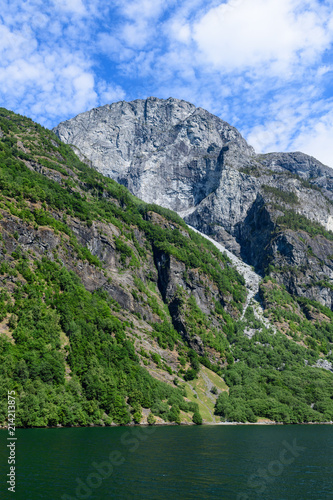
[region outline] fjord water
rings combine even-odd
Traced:
[[[8,433],[4,430],[0,431],[1,449],[1,498],[12,498],[16,500],[58,500],[83,499],[110,500],[189,500],[193,499],[216,500],[249,500],[258,498],[268,500],[333,500],[333,425],[247,426],[230,426],[177,427],[141,428],[137,427],[40,429],[17,430],[16,493],[9,493],[5,484],[8,471],[6,441]]]

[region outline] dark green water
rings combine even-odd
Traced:
[[[1,489],[0,498],[22,500],[118,499],[123,500],[188,500],[193,499],[216,500],[249,500],[253,499],[278,500],[333,500],[333,425],[312,425],[306,426],[220,426],[141,428],[81,428],[16,430],[16,493],[8,493],[6,483],[8,447],[6,448],[7,431],[0,431],[1,452],[0,457]]]

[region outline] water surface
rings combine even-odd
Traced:
[[[6,441],[8,433],[4,430],[0,431],[0,452],[1,498],[20,500],[70,500],[76,499],[107,500],[190,500],[194,499],[215,500],[250,500],[254,499],[277,500],[333,500],[333,425],[253,426],[218,426],[139,428],[140,427],[39,429],[17,430],[16,493],[9,493],[5,484],[8,471]]]

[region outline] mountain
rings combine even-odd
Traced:
[[[188,223],[202,232],[212,237],[256,269],[263,276],[267,273],[294,295],[315,300],[332,309],[333,301],[333,171],[313,158],[302,153],[276,153],[257,155],[235,128],[203,109],[181,100],[150,98],[131,102],[120,102],[93,109],[59,125],[53,130],[63,142],[73,145],[75,151],[95,169],[127,187],[135,195],[147,202],[153,202],[176,211]]]
[[[238,257],[223,251],[223,246],[206,238],[189,228],[181,217],[171,210],[136,198],[126,187],[103,175],[83,162],[52,132],[25,118],[1,107],[0,112],[0,282],[0,422],[7,425],[7,390],[16,391],[16,425],[23,427],[55,425],[100,425],[144,423],[193,423],[226,421],[255,422],[262,419],[285,422],[329,421],[333,419],[332,381],[333,312],[322,303],[292,293],[270,273],[263,279]],[[313,234],[302,229],[301,237],[331,243],[329,230],[310,223],[323,234]],[[251,159],[252,151],[240,137],[240,150]],[[234,129],[226,125],[231,136],[239,137]],[[240,160],[235,152],[234,170]],[[319,187],[315,192],[324,197]]]
[[[91,110],[57,126],[54,131],[62,141],[75,146],[81,159],[87,158],[98,171],[124,185],[134,194],[146,202],[153,202],[181,213],[191,210],[198,205],[208,196],[217,190],[221,182],[221,175],[226,162],[236,168],[243,164],[245,158],[249,161],[254,151],[246,143],[237,130],[208,112],[189,103],[172,98],[167,100],[149,98],[128,103],[123,101]]]

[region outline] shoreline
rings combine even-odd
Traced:
[[[64,426],[60,425],[54,426],[32,427],[16,427],[16,431],[18,429],[28,430],[26,429],[51,429],[96,428],[109,428],[122,427],[126,428],[130,427],[166,427],[175,426],[182,427],[195,426],[199,427],[206,426],[257,426],[294,425],[333,425],[333,421],[328,422],[299,422],[295,423],[275,422],[205,422],[199,425],[192,423],[182,423],[178,424],[173,422],[167,423],[157,423],[152,425],[146,424],[125,424],[127,425],[114,424],[106,426],[107,425],[98,425],[94,424],[81,426],[80,425],[76,426]],[[8,426],[0,426],[0,431],[4,430],[8,430]]]

